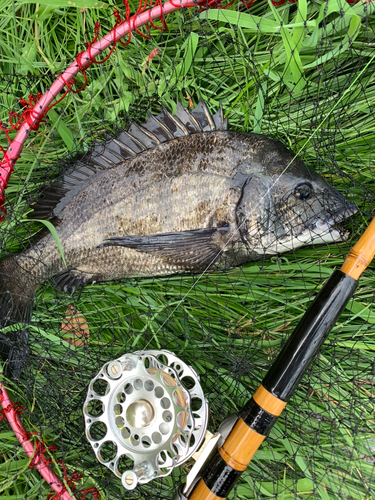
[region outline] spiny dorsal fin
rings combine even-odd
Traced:
[[[193,134],[197,133],[202,132],[202,130],[199,123],[192,113],[186,108],[178,101],[177,105],[176,116],[185,127],[189,134]]]
[[[214,121],[215,125],[215,130],[219,130],[223,131],[227,130],[227,118],[224,119],[222,105],[220,104],[218,112],[212,117]]]
[[[141,126],[139,126],[133,122],[130,127],[128,133],[129,134],[147,149],[151,149],[161,143],[157,138],[152,137],[152,134],[151,134]]]
[[[176,115],[171,114],[164,106],[159,115],[155,116],[149,114],[146,123],[139,125],[133,122],[128,131],[121,131],[114,137],[109,139],[105,142],[96,145],[94,149],[80,157],[64,175],[43,191],[43,196],[33,205],[34,211],[29,214],[29,218],[46,220],[51,219],[59,215],[55,209],[59,204],[59,212],[65,205],[60,202],[66,197],[66,203],[72,197],[68,195],[72,190],[76,190],[78,185],[87,181],[90,176],[95,174],[100,170],[110,169],[136,156],[149,149],[178,138],[204,132],[227,130],[227,120],[223,118],[223,113],[221,105],[216,115],[211,115],[204,100],[201,98],[196,108],[190,111],[178,101]]]
[[[215,122],[208,109],[203,99],[200,99],[199,103],[191,113],[195,118],[199,124],[201,129],[203,132],[214,131],[216,130]]]
[[[158,138],[160,142],[166,142],[174,139],[173,133],[169,129],[164,123],[154,116],[149,113],[147,122],[142,126],[147,130],[152,133]]]
[[[189,135],[189,134],[185,127],[175,115],[172,115],[163,105],[162,112],[156,117],[160,122],[164,123],[166,127],[170,130],[174,138],[178,138],[183,137]]]

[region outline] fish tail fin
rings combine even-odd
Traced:
[[[32,283],[32,278],[23,273],[17,263],[17,255],[13,255],[4,258],[0,262],[0,354],[2,359],[6,362],[5,371],[18,380],[26,362],[28,353],[28,344],[29,332],[26,325],[30,322],[33,301],[36,287]]]

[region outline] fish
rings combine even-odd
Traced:
[[[221,107],[213,116],[204,101],[200,100],[194,110],[188,110],[178,101],[174,115],[164,107],[158,116],[150,115],[143,125],[135,123],[77,159],[59,178],[43,189],[28,218],[53,221],[65,257],[66,267],[52,232],[46,230],[25,249],[0,260],[0,350],[12,375],[16,378],[20,376],[28,355],[28,329],[36,290],[43,282],[52,279],[55,287],[70,295],[90,283],[130,278],[221,271],[309,245],[345,241],[349,235],[338,225],[357,211],[356,206],[347,200],[322,177],[298,158],[280,142],[265,135],[228,130]]]

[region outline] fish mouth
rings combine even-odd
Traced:
[[[339,224],[353,215],[359,211],[356,205],[352,203],[348,203],[343,209],[335,213],[334,216],[330,215],[323,219],[318,220],[316,224],[315,228],[318,233],[316,239],[320,239],[324,242],[341,241],[346,241],[349,236],[349,232],[343,229]]]

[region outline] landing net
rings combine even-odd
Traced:
[[[42,187],[69,169],[77,154],[104,147],[118,132],[161,112],[162,106],[175,114],[177,101],[191,111],[202,98],[213,115],[221,105],[230,130],[259,133],[277,139],[359,209],[356,214],[340,224],[349,235],[347,242],[311,245],[222,271],[122,280],[90,284],[72,295],[59,291],[51,278],[38,287],[29,326],[29,354],[19,382],[4,373],[1,380],[15,406],[2,413],[20,414],[24,427],[21,439],[33,443],[34,457],[28,458],[4,417],[0,423],[0,491],[3,499],[62,498],[62,493],[54,493],[35,467],[38,462],[50,466],[71,498],[133,499],[170,499],[194,463],[192,459],[166,477],[125,492],[118,477],[98,462],[85,435],[82,411],[89,383],[104,364],[126,353],[144,349],[169,349],[198,372],[209,407],[209,430],[214,433],[227,414],[238,412],[255,391],[269,367],[326,279],[341,263],[372,217],[375,197],[374,156],[375,105],[374,2],[319,1],[256,2],[207,5],[179,9],[125,37],[125,47],[117,43],[109,58],[82,71],[69,83],[67,95],[46,114],[38,129],[30,133],[5,192],[7,217],[1,225],[0,253],[3,257],[28,247],[45,225],[27,218]],[[230,496],[237,499],[369,499],[375,497],[374,476],[375,347],[374,272],[373,264],[360,279],[360,284],[297,391]],[[5,3],[1,15],[2,74],[0,78],[0,117],[11,140],[16,134],[9,123],[9,111],[13,110],[12,124],[25,117],[21,100],[44,93],[92,39],[100,21],[101,36],[111,31],[117,18],[111,14],[116,8],[125,20],[140,7],[129,2],[127,18],[125,6],[88,2],[71,6],[63,1],[55,5]],[[1,145],[7,149],[6,133],[1,134]],[[107,452],[110,461],[114,452],[109,445]],[[123,471],[130,467],[124,459]]]

